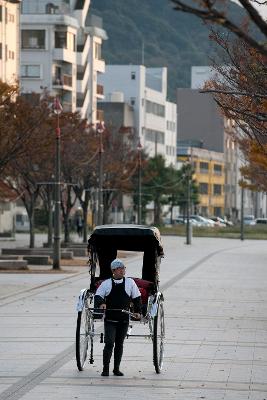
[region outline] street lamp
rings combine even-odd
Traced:
[[[56,147],[55,170],[55,208],[54,231],[54,240],[53,263],[53,269],[60,269],[60,235],[61,231],[60,210],[61,203],[60,198],[60,145],[61,133],[59,123],[59,117],[62,111],[62,107],[60,103],[58,98],[56,97],[53,104],[53,112],[57,115],[56,138]]]
[[[139,138],[139,142],[137,147],[138,153],[138,223],[140,226],[142,217],[141,213],[142,211],[141,196],[142,198],[141,189],[141,171],[142,151],[142,146]]]
[[[104,132],[104,128],[102,123],[101,122],[97,124],[96,129],[97,132],[99,136],[99,177],[98,198],[98,225],[102,225],[103,221],[103,152],[104,152],[102,140],[102,133]]]
[[[244,239],[244,188],[245,187],[241,186],[241,207],[240,224],[240,240],[243,241]]]

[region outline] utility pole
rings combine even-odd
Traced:
[[[141,171],[142,151],[142,147],[139,138],[139,142],[137,147],[138,153],[138,224],[141,225],[142,215],[142,188],[141,175]]]
[[[102,140],[102,134],[104,130],[102,123],[101,122],[97,124],[97,132],[99,135],[99,177],[98,198],[98,225],[102,225],[103,223],[103,152],[104,152]]]
[[[191,171],[190,164],[188,165],[187,180],[187,213],[186,232],[186,244],[189,245],[191,244],[192,228],[190,220],[191,199],[191,179],[190,175]]]
[[[245,188],[241,187],[241,207],[240,224],[240,240],[243,241],[244,239],[244,189]]]
[[[61,135],[61,132],[59,124],[59,117],[62,111],[62,107],[60,103],[58,98],[56,97],[54,101],[53,108],[54,111],[57,116],[56,139],[56,143],[55,176],[55,211],[54,234],[54,241],[53,264],[53,269],[60,269],[60,257],[61,259],[60,238],[61,228],[60,211],[61,202],[60,195],[60,177],[61,173],[60,168],[61,164],[60,157]]]

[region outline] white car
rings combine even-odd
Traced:
[[[246,217],[245,215],[243,219],[244,225],[246,225],[252,226],[256,225],[256,221],[254,215],[246,215]]]

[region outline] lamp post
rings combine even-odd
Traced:
[[[137,145],[138,155],[138,222],[139,226],[141,224],[142,216],[142,205],[141,203],[142,197],[141,188],[142,190],[141,183],[141,172],[142,150],[142,146],[139,139],[138,147]]]
[[[102,133],[104,132],[104,128],[101,122],[97,124],[96,129],[96,130],[99,135],[99,177],[98,198],[98,225],[102,225],[103,221],[103,152],[104,152],[102,140]]]
[[[55,206],[54,229],[54,240],[53,263],[53,269],[60,269],[60,233],[61,229],[60,212],[61,201],[60,200],[60,145],[61,133],[59,123],[59,117],[62,111],[62,107],[60,103],[57,97],[54,99],[53,110],[57,116],[56,137],[56,147],[55,170]]]
[[[191,202],[191,179],[190,172],[191,174],[190,164],[188,165],[187,180],[187,214],[186,233],[186,244],[189,245],[191,244],[191,228],[192,230],[190,218]]]
[[[241,186],[241,207],[240,224],[240,240],[243,241],[244,239],[244,188],[245,187]]]

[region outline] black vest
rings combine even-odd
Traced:
[[[105,315],[105,319],[111,321],[122,321],[129,322],[129,315],[120,311],[109,311],[109,309],[122,309],[129,310],[130,304],[130,299],[129,295],[125,292],[125,277],[122,283],[116,283],[111,277],[112,284],[112,288],[110,294],[106,298],[106,307],[107,307]]]

